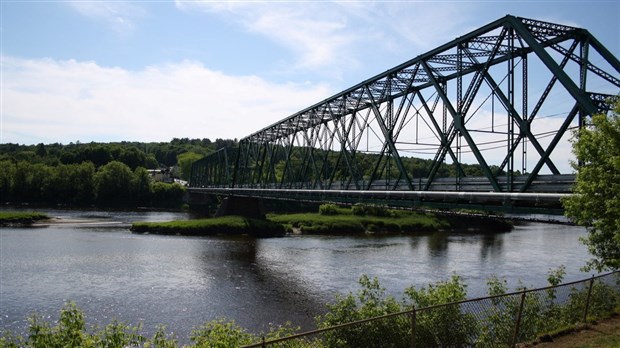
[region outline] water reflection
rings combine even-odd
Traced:
[[[196,266],[203,273],[203,277],[210,279],[214,286],[204,293],[208,298],[209,302],[217,307],[228,307],[229,312],[224,314],[229,318],[233,314],[238,323],[255,331],[267,331],[269,323],[277,323],[281,324],[291,320],[291,311],[296,311],[295,324],[307,329],[314,328],[314,318],[323,304],[308,294],[303,284],[299,283],[278,268],[271,265],[261,254],[261,240],[245,237],[236,237],[232,238],[218,237],[219,238],[199,239],[195,242],[201,246],[199,262]]]
[[[448,250],[449,241],[448,240],[448,234],[443,232],[438,232],[430,235],[428,238],[427,246],[431,256],[434,257],[441,258],[445,257]]]
[[[492,233],[482,234],[481,242],[480,255],[481,261],[485,261],[490,258],[492,260],[498,258],[502,253],[503,242],[502,233],[494,234]]]

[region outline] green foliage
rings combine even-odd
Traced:
[[[60,317],[57,324],[53,326],[34,315],[29,318],[29,334],[28,336],[29,346],[34,347],[71,347],[92,346],[93,341],[85,332],[85,320],[82,312],[72,303],[67,303],[64,308],[60,310]]]
[[[0,144],[0,202],[23,203],[67,204],[78,206],[103,205],[136,205],[181,206],[184,188],[159,186],[159,191],[155,194],[153,183],[148,184],[147,175],[143,168],[153,169],[162,166],[177,166],[177,156],[185,162],[192,156],[203,156],[214,151],[218,147],[233,147],[237,141],[217,139],[214,143],[207,139],[175,139],[168,143],[139,143],[135,142],[72,144],[40,144],[36,145]],[[114,171],[107,165],[113,162],[124,164],[132,173],[132,182],[123,184],[130,190],[121,191],[121,196],[117,196],[121,178],[116,182],[110,177],[103,179],[105,175],[100,172]],[[110,193],[102,192],[104,186],[115,190]],[[95,174],[99,175],[99,182],[95,183]],[[123,170],[124,179],[129,175]],[[102,182],[105,182],[111,186],[105,186]]]
[[[336,215],[304,214],[295,214],[273,215],[269,217],[271,221],[277,222],[298,229],[303,233],[314,234],[330,233],[335,234],[340,234],[363,233],[367,231],[381,233],[385,232],[398,233],[409,233],[435,231],[439,229],[449,227],[449,225],[446,221],[431,214],[422,214],[411,212],[403,212],[393,213],[394,217],[389,217],[367,216],[362,217],[344,213],[342,208],[338,208],[340,213]]]
[[[360,289],[355,296],[350,293],[345,296],[338,296],[335,303],[327,306],[329,312],[316,318],[318,328],[323,328],[402,311],[403,307],[391,296],[385,296],[385,288],[381,287],[377,278],[371,279],[364,274],[359,281]],[[358,325],[328,332],[323,338],[325,346],[330,347],[398,347],[405,346],[410,339],[410,321],[400,315],[389,319],[373,321],[363,325]]]
[[[192,163],[202,158],[203,156],[202,154],[191,152],[188,152],[177,155],[177,162],[180,168],[180,175],[183,180],[189,180],[191,172]]]
[[[319,214],[322,215],[332,216],[335,215],[339,215],[341,210],[337,205],[333,204],[321,204],[319,207]]]
[[[144,343],[144,348],[176,348],[178,345],[175,338],[168,335],[165,333],[166,327],[162,325],[159,325],[155,333],[152,338]]]
[[[176,339],[167,335],[164,326],[159,326],[152,338],[148,339],[141,334],[142,325],[135,326],[116,320],[102,328],[95,327],[87,328],[83,312],[73,303],[68,303],[61,309],[58,321],[53,325],[35,314],[29,318],[29,331],[26,339],[5,331],[0,338],[0,348],[26,347],[39,348],[89,347],[104,348],[139,347],[152,348],[174,348],[178,347]],[[281,326],[270,326],[268,333],[252,335],[232,321],[218,319],[206,323],[193,329],[190,339],[194,344],[187,346],[196,348],[209,347],[235,347],[259,342],[262,336],[268,340],[289,336],[296,333],[300,329],[288,323]],[[281,346],[284,347],[295,347],[294,341]]]
[[[499,296],[491,299],[491,305],[485,308],[478,339],[479,344],[485,346],[506,346],[511,344],[515,330],[517,314],[523,301],[519,329],[518,342],[534,340],[538,335],[563,329],[582,322],[586,308],[589,288],[589,281],[572,287],[567,297],[558,298],[559,287],[521,293],[506,294],[507,288],[505,279],[499,279],[495,276],[487,280],[489,296]],[[617,281],[614,287],[613,281],[603,282],[600,278],[594,281],[590,295],[589,318],[603,318],[613,314],[620,304],[620,290],[617,286],[619,280],[617,275],[608,277]],[[566,269],[562,266],[557,269],[550,269],[548,277],[550,286],[557,286],[562,282]]]
[[[441,306],[428,310],[417,311],[416,342],[424,347],[456,347],[473,345],[478,329],[476,319],[472,314],[464,313],[459,305],[451,305],[449,306]],[[418,289],[411,287],[405,290],[406,300],[406,307],[421,308],[441,305],[447,303],[461,301],[466,299],[466,285],[459,276],[454,275],[447,281],[441,281],[424,288]]]
[[[117,161],[112,161],[100,168],[95,175],[95,183],[97,200],[105,204],[113,203],[120,204],[124,204],[131,201],[132,199],[134,189],[133,184],[135,180],[135,177],[129,166]]]
[[[132,326],[126,323],[115,320],[114,319],[110,324],[106,325],[103,329],[94,335],[95,339],[95,346],[108,348],[132,346],[139,346],[146,341],[145,337],[139,334],[141,330],[141,325],[136,326]],[[158,342],[162,341],[160,337]]]
[[[39,220],[47,219],[49,218],[46,214],[35,212],[17,212],[9,211],[11,212],[1,211],[0,214],[0,225],[19,223],[20,224],[28,224],[33,223]]]
[[[220,319],[218,320],[210,321],[192,331],[191,341],[194,342],[196,347],[205,348],[219,348],[236,347],[244,345],[248,345],[253,343],[253,336],[244,329],[239,326],[233,321],[228,321],[224,319]]]
[[[284,234],[284,227],[280,224],[265,220],[250,219],[238,216],[225,216],[215,218],[161,222],[136,222],[132,224],[131,231],[139,233],[173,234],[192,235],[240,234],[248,234],[258,236],[276,236]]]
[[[616,287],[610,284],[604,282],[600,279],[593,280],[590,296],[590,303],[588,309],[588,319],[598,319],[607,317],[615,312],[620,307],[620,292],[617,286],[620,279],[616,274]],[[581,288],[572,287],[568,302],[562,309],[561,314],[565,322],[570,324],[579,322],[583,320],[583,315],[586,305],[589,288],[589,284]]]
[[[518,342],[530,341],[542,334],[565,329],[581,321],[589,298],[589,319],[604,318],[617,311],[620,304],[620,274],[615,274],[593,280],[591,291],[587,281],[574,285],[569,294],[560,301],[550,289],[545,289],[507,294],[506,280],[493,277],[487,281],[489,294],[496,297],[470,302],[453,304],[466,298],[466,286],[458,276],[417,289],[413,287],[407,289],[401,302],[388,295],[377,279],[363,275],[359,281],[360,289],[355,293],[337,296],[335,303],[328,306],[328,312],[316,318],[318,328],[326,328],[362,320],[363,322],[323,332],[319,337],[312,336],[276,343],[276,347],[409,347],[412,340],[412,316],[409,311],[415,307],[416,347],[463,347],[470,346],[499,347],[510,346],[514,335],[517,315],[523,300]],[[86,328],[84,314],[71,302],[64,306],[56,323],[50,324],[36,315],[30,317],[28,335],[25,339],[5,331],[0,338],[0,347],[152,347],[173,348],[178,346],[175,338],[167,335],[163,326],[159,326],[151,339],[141,335],[142,325],[134,326],[115,320],[103,328]],[[300,330],[289,323],[281,326],[271,326],[266,333],[253,334],[227,319],[217,319],[194,328],[190,338],[193,343],[185,347],[228,347],[260,343],[263,337],[266,341],[288,337]],[[549,271],[549,283],[561,282],[564,276],[564,267]]]
[[[458,276],[454,276],[448,281],[430,284],[428,288],[417,289],[412,287],[405,290],[405,299],[400,303],[391,296],[386,296],[385,291],[376,278],[371,279],[365,275],[359,279],[360,288],[356,295],[338,296],[335,304],[328,305],[328,313],[317,318],[317,325],[322,328],[354,321],[382,316],[415,308],[428,307],[466,299],[466,286]],[[428,310],[416,311],[416,343],[424,347],[456,347],[471,344],[476,335],[476,324],[475,317],[462,311],[459,306],[446,306]],[[324,337],[324,343],[330,347],[369,347],[373,346],[390,347],[408,346],[411,341],[411,315],[396,315],[387,318],[328,332]]]
[[[586,266],[587,270],[594,269],[598,271],[620,268],[620,101],[615,106],[614,112],[610,115],[596,115],[592,117],[592,127],[584,128],[574,134],[573,151],[577,159],[573,166],[577,172],[576,184],[570,197],[564,200],[565,214],[575,222],[588,227],[588,236],[582,240],[587,246],[593,257]]]
[[[130,205],[134,204],[176,207],[180,206],[186,189],[178,184],[154,183],[145,168],[139,167],[132,171],[130,167],[121,162],[113,161],[97,169],[92,162],[84,162],[80,164],[60,164],[56,166],[47,166],[41,163],[33,164],[25,162],[14,163],[3,160],[0,164],[7,170],[0,171],[0,202],[31,203],[66,204],[81,206],[88,206],[93,204],[108,205]]]
[[[181,202],[184,194],[186,190],[183,186],[177,183],[170,183],[156,182],[152,184],[152,201],[154,205],[159,206],[171,206],[178,205],[178,202]]]
[[[352,206],[351,210],[353,215],[360,216],[364,216],[368,215],[382,217],[393,217],[396,215],[394,211],[390,210],[387,206],[371,205],[363,204],[359,203]]]

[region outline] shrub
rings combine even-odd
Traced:
[[[386,206],[381,205],[368,205],[359,203],[352,206],[351,211],[353,215],[360,216],[364,216],[368,215],[382,217],[394,217],[395,213]]]
[[[454,347],[473,346],[478,333],[478,329],[476,319],[472,314],[464,313],[459,305],[449,305],[416,312],[416,342],[422,347]],[[466,285],[459,276],[454,275],[447,281],[441,281],[418,290],[414,287],[406,288],[405,294],[408,307],[419,308],[435,306],[447,303],[461,301],[466,299]]]
[[[322,215],[337,215],[341,212],[339,212],[340,208],[337,205],[333,204],[323,204],[319,206],[319,214]]]
[[[354,321],[371,318],[391,313],[401,312],[402,307],[393,297],[385,295],[385,288],[381,287],[377,278],[371,279],[364,274],[359,281],[361,288],[355,296],[350,293],[346,296],[338,296],[335,304],[327,306],[329,311],[325,315],[317,317],[317,327],[323,328]],[[400,316],[382,320],[377,320],[364,324],[327,332],[323,337],[323,344],[328,347],[397,347],[406,346],[410,339],[410,322],[407,317]]]
[[[194,329],[190,338],[196,345],[196,347],[219,347],[223,348],[230,347],[236,347],[244,345],[248,345],[254,343],[254,337],[244,329],[239,326],[233,321],[228,321],[224,319],[217,319],[219,320],[210,321],[199,327]]]

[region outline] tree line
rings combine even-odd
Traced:
[[[182,185],[175,183],[154,182],[147,169],[164,168],[171,171],[172,177],[187,179],[192,162],[220,147],[232,147],[237,141],[218,139],[213,142],[208,139],[175,139],[168,143],[147,143],[131,142],[109,143],[87,143],[22,145],[9,143],[0,145],[0,202],[21,204],[25,203],[82,206],[98,205],[107,206],[180,206],[186,189]]]
[[[51,144],[23,145],[11,143],[0,144],[0,160],[10,160],[15,162],[24,161],[31,163],[43,163],[50,166],[55,166],[61,164],[79,164],[85,162],[92,162],[97,168],[112,161],[118,161],[124,163],[134,170],[138,167],[153,169],[160,167],[172,167],[178,164],[178,156],[187,153],[192,153],[203,156],[223,147],[233,147],[237,140],[217,139],[213,141],[206,139],[173,138],[170,142],[150,142],[146,143],[140,142],[92,143],[82,143],[78,142],[65,145],[58,143]]]

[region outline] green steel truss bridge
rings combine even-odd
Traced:
[[[512,211],[522,208],[559,209],[561,197],[569,194],[575,179],[570,163],[570,140],[574,129],[588,126],[589,116],[609,112],[620,91],[620,62],[608,49],[585,29],[512,16],[508,15],[347,89],[241,139],[236,148],[221,149],[193,164],[190,182],[190,196],[210,194],[310,201],[330,201],[342,203],[370,202],[407,207],[426,205],[458,207],[477,205]]]

